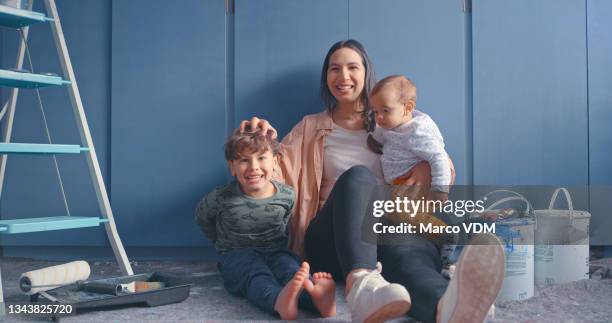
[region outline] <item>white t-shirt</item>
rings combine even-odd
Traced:
[[[382,151],[381,162],[385,180],[388,183],[392,183],[394,179],[408,172],[410,169],[423,160],[428,161],[431,167],[432,183],[432,189],[436,191],[448,192],[451,178],[451,173],[447,154],[444,148],[444,143],[443,138],[435,122],[426,114],[414,109],[412,119],[408,122],[389,130],[377,127],[373,134],[374,138],[383,145]]]
[[[379,183],[382,184],[382,170],[379,155],[371,151],[367,146],[367,140],[368,132],[365,130],[349,130],[341,127],[333,123],[331,132],[325,137],[324,144],[323,169],[323,176],[320,195],[323,203],[331,191],[335,182],[341,174],[353,166],[362,165],[370,169],[375,176],[379,179]]]

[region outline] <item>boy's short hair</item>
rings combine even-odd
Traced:
[[[280,151],[280,146],[279,142],[268,135],[264,135],[260,131],[252,132],[246,132],[240,133],[238,129],[225,143],[225,159],[228,161],[236,160],[240,158],[240,156],[247,154],[260,153],[264,153],[269,150],[271,151],[274,156],[278,155]]]
[[[400,103],[404,104],[408,103],[411,99],[416,101],[417,95],[417,91],[416,87],[412,81],[408,78],[404,76],[400,75],[390,75],[377,82],[371,92],[371,96],[375,95],[378,92],[387,86],[392,86],[397,91],[399,95],[399,99]]]

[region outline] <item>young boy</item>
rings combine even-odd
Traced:
[[[312,282],[309,278],[309,266],[305,261],[301,266],[299,257],[287,249],[287,224],[292,213],[295,195],[292,188],[272,180],[273,171],[277,164],[279,142],[258,133],[236,133],[225,143],[225,157],[232,175],[236,181],[210,192],[199,204],[196,210],[196,219],[207,237],[213,242],[219,254],[218,265],[225,287],[230,293],[247,298],[254,305],[268,312],[278,313],[283,320],[293,320],[297,318],[298,306],[308,308],[316,308],[323,317],[335,316],[335,284],[330,273],[314,273]],[[301,293],[303,287],[308,293]]]
[[[369,140],[370,146],[376,146],[382,150],[381,163],[386,183],[397,185],[393,188],[393,198],[405,196],[412,200],[422,199],[445,202],[448,198],[449,187],[451,179],[451,173],[447,154],[444,148],[443,138],[434,121],[426,114],[415,109],[416,103],[416,87],[410,80],[403,76],[393,75],[383,79],[377,83],[371,92],[370,103],[374,114],[377,127]],[[431,187],[420,187],[403,185],[403,176],[415,165],[424,160],[430,164],[432,178]],[[413,218],[405,214],[393,214],[389,217],[392,221],[412,223],[418,227],[420,223],[431,223],[435,226],[446,226],[447,224],[433,214],[433,210],[426,210],[430,212],[417,212]],[[426,238],[433,242],[439,247],[456,242],[456,236],[451,234],[425,234]],[[451,248],[448,252],[452,253],[455,249]],[[443,252],[443,257],[450,256]]]

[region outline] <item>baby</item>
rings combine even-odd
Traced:
[[[449,187],[451,180],[451,171],[449,165],[448,156],[444,148],[443,138],[434,121],[426,114],[415,109],[416,103],[416,86],[404,76],[394,75],[385,78],[378,82],[371,92],[370,104],[374,114],[377,127],[373,133],[368,139],[368,144],[372,149],[382,153],[381,161],[384,177],[387,183],[396,185],[393,190],[393,199],[407,197],[412,200],[422,199],[445,202],[448,198]],[[431,167],[431,188],[402,185],[404,180],[403,176],[421,161],[427,161]],[[418,227],[420,223],[431,223],[435,226],[443,226],[448,225],[433,214],[433,209],[428,212],[417,212],[413,218],[406,214],[396,213],[389,216],[392,221],[411,223]],[[456,242],[456,236],[448,234],[426,234],[425,237],[440,247],[447,244]]]
[[[275,140],[258,133],[235,133],[225,144],[225,157],[230,170],[236,181],[210,192],[199,204],[196,210],[196,219],[206,236],[213,242],[218,253],[218,267],[224,282],[224,286],[230,293],[247,298],[252,304],[270,313],[276,313],[284,320],[296,320],[298,311],[298,306],[318,310],[323,317],[334,316],[336,311],[335,298],[335,284],[330,273],[315,273],[310,281],[309,265],[305,262],[300,265],[300,258],[287,249],[287,227],[294,205],[295,193],[291,187],[271,180],[274,169],[278,164],[279,143]],[[303,288],[308,293],[301,293]]]

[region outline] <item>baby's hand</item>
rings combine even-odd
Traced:
[[[427,200],[431,200],[444,202],[448,200],[448,193],[437,191],[430,191],[428,195]]]

